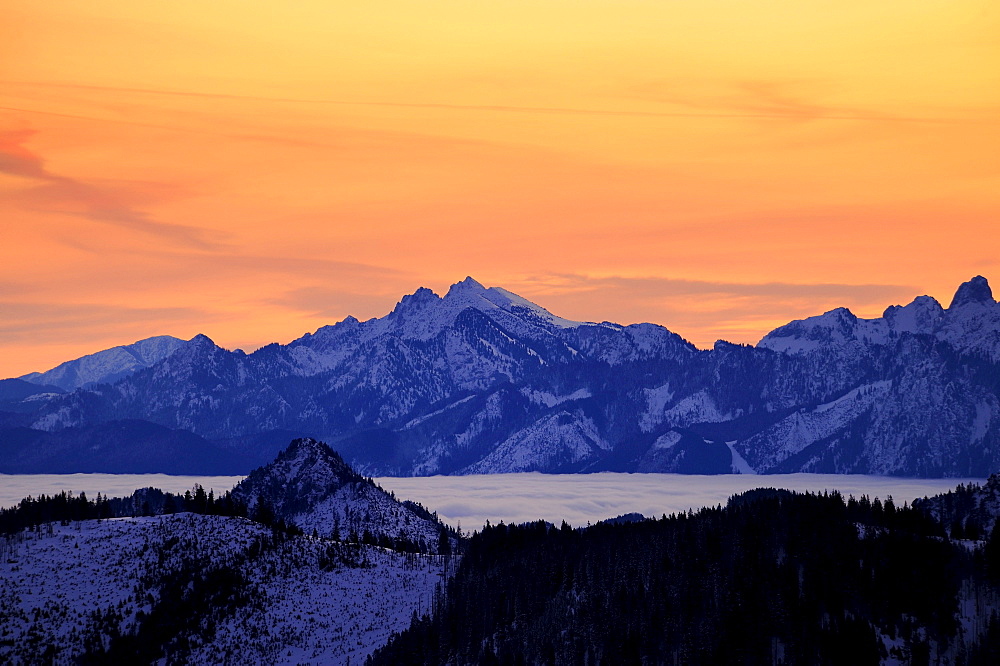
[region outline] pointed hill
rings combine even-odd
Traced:
[[[346,539],[352,538],[401,550],[441,553],[442,543],[454,541],[455,535],[433,515],[419,505],[411,502],[402,502],[356,472],[330,446],[311,438],[295,439],[272,463],[255,470],[234,488],[233,497],[245,503],[251,515],[259,511],[269,512],[309,534],[316,532],[319,536]]]

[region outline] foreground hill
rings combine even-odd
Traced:
[[[441,579],[443,559],[399,553],[376,547],[287,535],[242,518],[181,513],[161,516],[49,523],[0,539],[5,550],[0,566],[0,662],[9,663],[150,663],[163,658],[170,664],[239,664],[358,663],[393,632],[406,628],[413,613],[424,610]]]
[[[466,554],[431,616],[421,619],[374,655],[373,664],[515,663],[576,664],[737,664],[995,664],[1000,652],[1000,586],[997,578],[1000,542],[949,541],[942,526],[922,512],[885,502],[758,489],[732,498],[727,506],[653,520],[603,523],[581,530],[543,524],[489,527],[471,538]]]
[[[486,288],[470,278],[456,284],[443,297],[423,288],[403,298],[388,316],[363,322],[350,317],[285,345],[271,344],[251,354],[223,349],[199,335],[162,360],[115,383],[37,399],[21,412],[0,414],[0,425],[19,425],[61,437],[70,430],[122,419],[143,420],[204,437],[244,460],[245,472],[276,454],[275,442],[288,433],[308,433],[327,441],[364,475],[407,475],[518,472],[652,471],[689,473],[784,472],[860,473],[924,477],[984,477],[1000,468],[1000,309],[985,278],[978,276],[961,286],[947,309],[928,296],[886,310],[881,318],[862,320],[843,308],[777,328],[754,347],[718,342],[712,350],[702,351],[659,325],[568,322],[503,288]],[[0,428],[0,450],[11,436]]]
[[[199,486],[181,497],[152,488],[138,490],[130,497],[92,500],[63,493],[54,497],[26,498],[15,508],[0,510],[0,663],[149,663],[165,657],[169,663],[303,663],[314,659],[323,663],[355,663],[408,624],[412,615],[424,611],[441,581],[451,553],[459,549],[460,537],[417,504],[400,502],[355,472],[324,444],[307,438],[293,441],[273,462],[256,470],[230,492],[218,495]]]

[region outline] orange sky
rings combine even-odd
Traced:
[[[188,338],[201,331],[230,349],[286,341],[345,316],[379,317],[419,285],[440,291],[469,274],[488,285],[505,286],[570,319],[659,322],[703,347],[720,338],[750,343],[778,324],[845,304],[864,317],[927,292],[947,304],[957,284],[978,273],[1000,282],[1000,8],[994,0],[761,0],[536,0],[196,1],[4,0],[0,19],[0,377],[13,376],[158,333]]]

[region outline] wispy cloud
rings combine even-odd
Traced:
[[[161,330],[150,332],[150,326],[160,322],[175,328],[179,322],[187,322],[191,325],[200,325],[218,318],[217,314],[195,307],[134,307],[92,303],[81,303],[73,304],[35,301],[31,302],[6,300],[0,302],[0,310],[4,317],[0,320],[0,344],[12,344],[30,342],[37,344],[65,343],[67,338],[103,340],[113,336],[133,336],[137,339],[166,332]]]
[[[816,315],[835,307],[849,307],[863,315],[881,312],[887,305],[907,302],[921,293],[919,289],[909,285],[769,282],[747,283],[655,277],[599,276],[563,273],[548,273],[525,277],[509,282],[512,289],[563,316],[579,319],[592,318],[603,310],[610,313],[606,318],[625,324],[649,321],[662,325],[705,348],[719,338],[741,342],[755,342],[767,332],[793,319]]]
[[[574,293],[604,291],[610,289],[631,293],[639,297],[683,295],[726,294],[742,296],[809,297],[842,297],[846,300],[901,297],[914,292],[916,288],[908,285],[887,284],[807,283],[773,282],[745,283],[658,277],[594,276],[579,274],[555,273],[526,277],[521,283],[554,293]]]
[[[796,98],[784,92],[785,83],[748,81],[735,84],[735,93],[714,98],[698,99],[662,91],[658,82],[635,88],[636,97],[658,102],[665,102],[692,109],[688,111],[680,111],[490,104],[473,104],[379,100],[355,100],[244,95],[182,90],[85,85],[45,82],[3,81],[3,85],[75,89],[83,91],[100,91],[162,96],[317,105],[454,110],[459,111],[651,118],[707,118],[811,120],[858,120],[888,122],[945,123],[960,122],[950,118],[906,116],[881,113],[868,109],[822,105]]]
[[[957,118],[890,113],[872,108],[826,102],[821,85],[815,82],[761,79],[691,81],[655,80],[632,86],[624,92],[625,97],[688,109],[691,116],[703,115],[717,117],[776,119],[800,122],[817,121],[867,121],[885,123],[971,123],[971,118]],[[995,116],[987,112],[978,117],[980,122],[996,123]]]
[[[126,187],[109,184],[100,185],[55,173],[48,168],[43,157],[24,145],[36,133],[31,130],[0,131],[0,173],[35,181],[35,186],[6,195],[7,200],[35,210],[50,212],[75,213],[87,219],[156,236],[175,244],[203,249],[217,248],[218,244],[210,240],[205,230],[190,226],[156,221],[129,201],[130,195]]]

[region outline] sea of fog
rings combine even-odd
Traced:
[[[558,524],[562,519],[577,527],[634,511],[651,517],[726,503],[731,495],[754,488],[771,487],[803,491],[839,490],[843,495],[892,497],[897,504],[951,490],[959,483],[980,482],[984,479],[916,479],[854,475],[791,474],[787,475],[704,475],[600,473],[580,475],[550,475],[533,473],[491,475],[375,478],[376,482],[399,498],[413,500],[436,512],[446,522],[470,532],[488,521],[514,523],[543,519]],[[159,474],[126,475],[104,474],[35,475],[0,475],[0,507],[11,507],[27,495],[52,494],[62,491],[85,492],[91,499],[99,492],[113,497],[127,495],[137,488],[152,486],[176,493],[192,488],[196,483],[220,493],[233,487],[242,476],[175,476]]]

